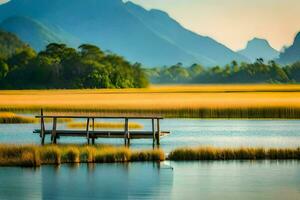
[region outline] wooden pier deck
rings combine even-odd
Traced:
[[[59,115],[44,115],[41,109],[41,115],[35,117],[40,119],[40,129],[35,130],[32,132],[39,134],[41,138],[41,145],[45,144],[45,139],[46,135],[51,135],[51,144],[57,144],[57,139],[64,137],[82,137],[87,139],[87,144],[95,144],[95,140],[99,138],[117,138],[124,139],[124,144],[129,147],[131,139],[152,139],[154,145],[160,145],[160,138],[166,136],[170,134],[170,132],[160,130],[160,120],[163,120],[163,118],[159,116],[106,116],[84,115],[86,116],[78,115],[71,115],[67,116]],[[96,119],[120,119],[124,120],[124,130],[117,131],[105,130],[96,130],[94,125]],[[86,119],[86,126],[85,130],[57,130],[57,123],[58,119]],[[129,121],[137,119],[151,120],[151,125],[152,130],[148,131],[133,131],[129,130]],[[52,119],[53,121],[52,130],[46,130],[45,125],[45,119]]]

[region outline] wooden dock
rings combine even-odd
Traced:
[[[57,144],[57,139],[64,137],[82,137],[87,139],[87,144],[95,144],[95,140],[99,138],[119,138],[124,139],[124,145],[129,147],[131,139],[152,139],[154,145],[160,145],[160,138],[166,136],[170,134],[170,132],[162,131],[160,129],[160,121],[164,118],[157,116],[139,116],[141,117],[133,116],[102,116],[88,115],[84,116],[80,115],[71,115],[67,116],[57,115],[44,115],[41,109],[41,114],[35,117],[40,119],[40,129],[34,130],[34,132],[40,135],[42,145],[45,144],[45,135],[51,135],[51,144]],[[95,130],[95,119],[120,119],[124,120],[124,130],[117,131],[103,130]],[[86,126],[85,130],[57,130],[57,123],[58,119],[86,119]],[[152,125],[152,130],[148,131],[133,131],[129,130],[129,120],[135,120],[140,119],[150,120]],[[45,125],[45,119],[52,119],[53,121],[52,130],[46,130]]]

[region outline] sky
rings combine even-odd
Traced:
[[[185,27],[193,31],[202,35],[209,36],[226,45],[234,50],[238,50],[244,48],[248,40],[257,37],[267,39],[276,50],[281,50],[283,46],[290,45],[293,41],[295,36],[300,30],[300,0],[130,0],[143,6],[148,9],[153,8],[160,9],[168,12],[170,16],[174,18]]]
[[[300,0],[130,0],[148,9],[154,8],[163,10],[169,13],[169,15],[178,21],[185,27],[193,31],[202,35],[209,36],[235,50],[243,49],[246,45],[247,41],[255,37],[267,39],[275,49],[280,50],[285,46],[292,44],[294,37],[300,30]],[[8,0],[0,0],[1,3]]]

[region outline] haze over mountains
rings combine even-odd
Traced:
[[[98,45],[103,49],[111,51],[122,55],[133,62],[140,62],[148,66],[156,66],[169,65],[181,62],[185,64],[200,63],[207,66],[217,65],[215,64],[223,65],[233,60],[242,61],[248,61],[248,59],[210,38],[201,36],[186,29],[170,17],[167,13],[157,10],[146,10],[139,6],[130,2],[125,3],[120,0],[13,0],[0,6],[0,21],[6,20],[1,24],[1,28],[17,34],[20,38],[38,49],[42,48],[48,41],[66,42],[76,47],[81,43],[92,43]],[[71,37],[71,41],[65,41]]]
[[[121,55],[133,62],[139,62],[146,66],[152,67],[157,66],[171,65],[180,62],[186,65],[190,65],[194,63],[199,63],[205,66],[224,65],[229,63],[233,60],[240,62],[246,62],[255,61],[257,57],[267,60],[275,59],[279,53],[269,45],[267,41],[256,39],[248,43],[247,48],[239,52],[235,52],[211,38],[202,36],[186,29],[164,12],[159,10],[146,10],[142,7],[136,4],[129,2],[124,3],[122,0],[11,0],[10,2],[0,5],[0,29],[14,33],[24,41],[28,43],[38,51],[44,48],[47,44],[52,42],[65,43],[73,47],[76,47],[83,43],[90,43],[99,46],[104,50],[108,50]],[[281,54],[279,61],[285,63],[293,59],[289,56]],[[298,52],[297,47],[291,47],[291,50],[287,50],[286,54],[295,54]],[[300,46],[298,43],[294,46]]]

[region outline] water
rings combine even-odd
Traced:
[[[161,122],[162,131],[163,130],[171,131],[171,135],[162,139],[161,144],[162,148],[167,152],[175,148],[180,147],[206,145],[225,147],[252,146],[273,147],[298,147],[300,144],[300,120],[211,120],[189,119],[166,119]],[[24,144],[40,143],[40,138],[36,135],[32,133],[33,130],[39,128],[39,124],[32,124],[10,125],[0,124],[0,143],[19,143]],[[131,143],[133,148],[151,148],[152,140],[133,140]],[[61,138],[58,143],[77,143],[79,144],[87,142],[84,138]],[[118,145],[123,145],[123,139],[98,139],[97,143],[113,144]],[[143,124],[145,130],[151,130],[151,125],[149,121],[143,120],[137,120],[135,121]],[[65,124],[60,124],[58,128],[65,128]],[[47,124],[47,128],[51,129],[51,124]],[[45,140],[49,142],[49,137]]]
[[[38,200],[43,199],[48,200],[70,200],[93,199],[172,199],[176,200],[187,199],[229,199],[250,200],[254,199],[258,200],[263,199],[277,200],[281,199],[300,200],[300,161],[290,161],[272,162],[268,161],[254,162],[247,161],[243,162],[234,161],[230,162],[219,162],[191,162],[183,163],[177,162],[156,164],[148,163],[116,164],[80,165],[73,166],[65,165],[58,167],[48,166],[44,166],[38,169],[12,168],[0,168],[0,200]]]
[[[300,161],[223,161],[213,162],[182,162],[146,163],[78,165],[44,166],[38,169],[16,168],[0,168],[0,200],[38,200],[42,199],[49,200],[115,199],[173,199],[178,200],[185,199],[238,199],[243,200],[258,199],[276,200],[283,199],[296,200],[300,199]],[[164,119],[161,124],[162,130],[169,130],[173,133],[161,141],[163,149],[168,152],[177,147],[189,146],[210,145],[224,147],[251,146],[276,147],[300,147],[300,120],[214,120]],[[39,135],[33,135],[32,130],[39,128],[39,124],[4,125],[0,124],[0,143],[36,144],[40,143]],[[147,140],[133,140],[131,148],[150,148],[153,141]],[[58,143],[76,143],[81,144],[87,141],[83,138],[61,138]],[[123,145],[123,139],[100,139],[96,142],[106,144]],[[149,121],[139,120],[137,122],[144,124],[146,130],[152,130]],[[58,128],[65,128],[66,124],[60,124]],[[47,124],[47,128],[51,128],[51,124]]]

